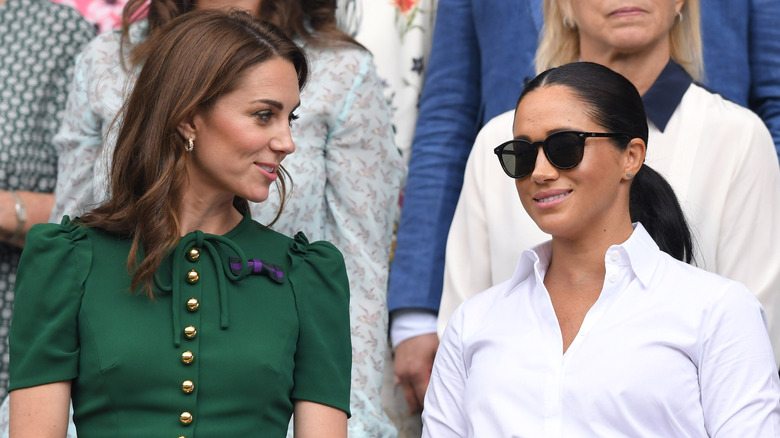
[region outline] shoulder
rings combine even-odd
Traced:
[[[697,84],[692,84],[684,95],[682,103],[684,110],[697,111],[707,110],[707,119],[714,123],[720,124],[724,123],[733,128],[738,130],[755,129],[762,127],[767,130],[759,116],[749,109],[742,106],[725,98],[719,94],[711,91]]]
[[[479,132],[477,136],[477,142],[492,144],[495,148],[499,143],[513,139],[512,128],[514,120],[514,109],[494,117],[485,124]]]
[[[666,295],[665,299],[697,311],[717,308],[726,309],[734,305],[745,306],[760,306],[758,301],[742,283],[723,277],[719,275],[677,260],[660,250],[660,255],[657,272],[652,283],[648,288],[654,293]]]
[[[350,87],[354,82],[356,78],[376,74],[372,55],[367,51],[350,43],[342,42],[335,42],[326,45],[308,44],[304,47],[307,53],[311,74],[309,83],[340,83]]]

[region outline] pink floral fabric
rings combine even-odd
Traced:
[[[118,28],[121,24],[121,19],[123,7],[127,2],[127,0],[52,0],[56,3],[64,4],[72,7],[78,10],[85,18],[89,22],[95,25],[100,33]]]

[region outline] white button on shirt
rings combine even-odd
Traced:
[[[637,225],[633,234],[624,244],[611,247],[605,257],[607,280],[597,301],[588,312],[578,334],[564,355],[559,324],[543,281],[551,254],[549,243],[525,252],[512,279],[473,297],[458,308],[445,331],[436,358],[423,412],[424,437],[694,437],[721,436],[780,437],[780,385],[760,303],[740,284],[682,263],[661,252],[641,225]]]

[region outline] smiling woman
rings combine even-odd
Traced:
[[[514,178],[522,205],[538,227],[552,235],[552,240],[523,252],[513,277],[467,300],[456,310],[445,331],[438,349],[424,405],[424,437],[583,436],[776,436],[780,430],[780,386],[760,304],[743,285],[688,265],[692,252],[691,236],[671,186],[645,163],[648,129],[641,97],[628,79],[596,63],[573,63],[543,72],[527,85],[515,110],[513,150],[506,151],[507,142],[495,150],[508,175]],[[610,137],[587,136],[590,131]],[[570,131],[583,131],[573,139]]]
[[[263,202],[276,180],[283,181],[282,160],[294,150],[289,127],[309,70],[302,50],[272,25],[262,24],[243,12],[195,11],[175,19],[159,29],[136,54],[143,60],[137,83],[123,109],[111,173],[111,196],[79,220],[35,226],[29,235],[18,276],[18,297],[11,339],[10,436],[44,436],[43,432],[64,436],[68,418],[68,399],[73,396],[74,418],[79,438],[123,436],[284,436],[294,411],[296,437],[346,437],[349,411],[351,352],[348,305],[349,288],[343,256],[330,242],[309,242],[302,233],[290,239],[250,219],[248,201]]]

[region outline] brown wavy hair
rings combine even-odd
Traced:
[[[282,58],[292,63],[297,73],[300,89],[305,84],[308,74],[308,65],[303,51],[273,25],[255,20],[244,12],[227,12],[212,10],[184,14],[160,27],[134,55],[143,65],[132,93],[121,111],[121,121],[111,169],[111,196],[106,202],[82,217],[82,224],[133,239],[127,262],[128,271],[132,274],[131,290],[142,285],[145,292],[152,298],[156,272],[165,255],[178,243],[181,234],[176,209],[187,180],[186,163],[189,158],[185,151],[186,140],[179,134],[177,127],[180,122],[197,111],[208,111],[218,99],[236,88],[248,69],[273,59]],[[248,212],[248,201],[235,196],[233,204],[242,213]],[[286,172],[279,174],[283,199]],[[143,257],[138,249],[143,244]]]
[[[317,45],[332,45],[340,43],[346,43],[366,49],[347,34],[338,28],[336,17],[336,0],[261,0],[257,18],[275,24],[290,38],[298,36],[304,39],[307,43]],[[168,22],[185,13],[195,10],[195,0],[129,0],[123,9],[122,24],[122,47],[129,47],[128,40],[128,33],[130,25],[146,15],[149,25],[149,36],[153,35],[156,31]]]

